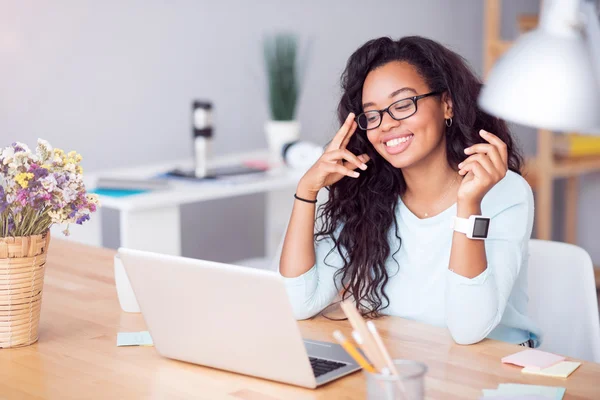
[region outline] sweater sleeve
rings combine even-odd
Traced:
[[[448,270],[446,280],[446,324],[454,340],[460,344],[472,344],[483,340],[501,321],[514,285],[519,275],[522,266],[527,260],[528,244],[532,230],[534,209],[531,189],[525,180],[519,176],[515,185],[493,188],[505,193],[501,196],[496,196],[495,202],[501,206],[492,205],[488,210],[497,210],[491,218],[489,234],[485,242],[487,269],[478,276],[470,279]],[[484,203],[481,208],[485,212]]]
[[[335,279],[335,272],[339,269],[343,267],[343,261],[330,238],[318,240],[315,244],[315,254],[316,264],[310,269],[302,275],[293,278],[283,277],[286,288],[296,319],[307,319],[319,313],[326,307],[333,302],[338,292],[341,288],[339,279]]]

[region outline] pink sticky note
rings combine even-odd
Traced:
[[[565,357],[542,351],[533,349],[529,349],[505,357],[500,360],[504,363],[513,364],[534,369],[544,369],[564,360],[565,360]]]
[[[538,395],[505,395],[507,396],[501,395],[497,396],[493,395],[495,396],[485,396],[480,398],[479,400],[549,400],[550,398],[546,396]]]

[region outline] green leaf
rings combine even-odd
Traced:
[[[298,42],[295,35],[287,33],[279,33],[265,38],[263,44],[264,56],[268,79],[270,112],[272,120],[294,120],[299,96],[298,61],[297,63]]]

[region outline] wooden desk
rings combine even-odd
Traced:
[[[362,371],[313,391],[166,359],[159,356],[153,347],[116,347],[116,332],[145,330],[141,314],[128,314],[120,311],[113,280],[113,251],[52,239],[49,252],[39,342],[23,349],[0,349],[0,399],[228,399],[232,400],[315,399],[365,399],[365,382]],[[427,397],[437,399],[475,399],[481,396],[483,388],[495,388],[498,383],[509,382],[562,386],[567,388],[565,399],[600,399],[600,364],[585,363],[567,380],[523,375],[518,367],[501,364],[499,358],[523,349],[517,346],[489,340],[473,346],[460,346],[453,343],[446,330],[397,318],[387,317],[376,322],[393,357],[420,360],[430,367],[426,379]],[[349,323],[317,319],[299,323],[303,336],[314,339],[328,340],[336,327],[349,336]]]

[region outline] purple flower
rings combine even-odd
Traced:
[[[63,188],[65,187],[65,183],[69,180],[65,177],[65,175],[57,173],[54,173],[54,176],[57,183],[57,186]]]
[[[9,214],[8,222],[7,227],[8,225],[8,230],[10,236],[10,232],[14,231],[15,227],[14,221],[13,220],[11,216]]]
[[[29,199],[28,203],[32,208],[37,209],[41,209],[45,207],[45,202],[48,195],[48,194],[42,191],[30,191],[29,194]]]
[[[84,224],[82,223],[90,219],[90,216],[87,214],[85,214],[77,219],[76,223],[79,225]]]
[[[8,207],[8,203],[6,199],[6,195],[5,192],[4,187],[0,185],[0,213],[4,212],[4,210]]]
[[[14,149],[15,153],[18,152],[24,152],[25,150],[24,148],[19,145],[15,142],[11,144]]]
[[[78,210],[77,209],[76,205],[72,203],[71,205],[70,203],[70,207],[72,211],[69,213],[68,218],[72,218],[76,215]]]
[[[30,169],[31,173],[32,171],[34,175],[34,180],[38,181],[38,180],[46,177],[50,173],[44,168],[36,168],[32,170]]]

